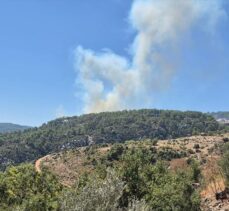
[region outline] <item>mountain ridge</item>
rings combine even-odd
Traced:
[[[216,132],[221,129],[219,124],[213,117],[203,113],[190,111],[186,112],[168,110],[146,109],[142,109],[140,110],[136,110],[112,112],[106,112],[95,114],[90,114],[79,116],[59,118],[42,125],[42,126],[29,129],[23,132],[19,132],[4,134],[0,135],[0,169],[3,169],[9,165],[18,164],[24,162],[29,162],[51,153],[84,146],[107,143],[122,143],[129,140],[140,140],[148,138],[153,140],[158,139],[170,139],[204,133]]]
[[[23,131],[23,130],[31,128],[30,126],[26,126],[12,123],[0,123],[0,133],[8,133],[12,132]]]

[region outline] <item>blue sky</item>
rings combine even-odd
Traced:
[[[128,22],[128,16],[133,2],[129,0],[122,1],[118,0],[86,0],[82,1],[76,0],[0,0],[0,95],[1,99],[0,108],[0,122],[11,122],[35,126],[55,118],[58,112],[63,112],[67,115],[77,115],[83,112],[84,102],[77,90],[81,88],[76,83],[78,71],[74,66],[75,60],[75,50],[78,46],[98,52],[102,49],[110,49],[117,54],[130,60],[129,48],[136,34]],[[169,109],[211,111],[229,110],[229,99],[228,95],[229,87],[228,81],[229,77],[229,21],[224,17],[218,24],[214,33],[202,33],[199,26],[193,28],[186,36],[182,37],[178,54],[176,73],[172,76],[167,87],[159,91],[152,90],[152,95],[146,96],[153,98],[152,102],[144,106],[144,102],[139,107],[147,107]],[[224,10],[229,13],[228,6],[224,5]]]

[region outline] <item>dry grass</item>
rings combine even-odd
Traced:
[[[202,174],[204,178],[205,184],[203,187],[203,189],[201,192],[202,197],[208,198],[211,197],[215,197],[215,193],[223,191],[225,188],[225,182],[223,177],[222,172],[218,164],[219,158],[221,157],[217,156],[210,156],[207,161],[206,166],[205,164],[202,168]]]
[[[42,168],[40,167],[46,167],[58,177],[62,184],[64,184],[68,186],[72,186],[79,177],[81,175],[87,172],[88,173],[92,172],[94,168],[92,160],[96,161],[104,155],[110,150],[111,146],[103,147],[94,150],[92,154],[88,155],[85,151],[85,147],[81,148],[77,150],[72,150],[46,156],[38,160],[35,165],[38,172],[40,172]],[[208,165],[212,162],[210,158],[217,155],[216,151],[212,151],[209,149],[213,149],[216,144],[222,143],[223,136],[217,135],[219,136],[195,136],[170,140],[164,140],[158,141],[156,148],[160,149],[161,148],[168,147],[180,151],[186,151],[189,157],[193,157],[199,160],[201,162],[204,158],[207,163],[203,164],[202,167],[203,175],[211,175],[206,169],[209,169]],[[186,168],[186,161],[185,157],[180,159],[175,159],[170,162],[170,168],[173,170],[182,169]],[[148,141],[144,142],[131,142],[127,143],[129,148],[134,147],[148,147],[152,146],[152,142]],[[205,184],[207,193],[209,192],[212,181],[205,176]],[[198,143],[200,147],[199,152],[195,152],[194,145]],[[189,154],[190,150],[194,151],[194,154]],[[228,137],[228,133],[224,136]],[[209,188],[206,187],[209,185]],[[218,183],[221,184],[221,182]]]
[[[178,159],[174,159],[171,161],[170,162],[170,168],[172,171],[176,171],[180,169],[186,169],[188,167],[187,163],[187,159],[185,158],[180,158]]]
[[[41,171],[42,168],[47,168],[58,177],[59,181],[64,185],[66,186],[70,186],[74,185],[78,178],[83,174],[92,172],[94,168],[92,161],[94,159],[96,160],[108,151],[109,151],[110,147],[99,148],[99,149],[94,152],[96,153],[89,157],[86,153],[84,147],[80,148],[82,149],[76,150],[71,150],[64,152],[56,154],[49,155],[42,158],[37,161],[35,166],[36,166],[37,171]]]

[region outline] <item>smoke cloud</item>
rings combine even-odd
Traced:
[[[194,27],[201,26],[205,32],[210,33],[214,31],[216,25],[221,17],[225,16],[221,0],[134,0],[129,15],[129,22],[136,32],[136,36],[131,46],[131,59],[126,58],[116,54],[111,51],[101,52],[94,52],[93,50],[85,49],[81,46],[77,47],[75,54],[76,62],[76,67],[78,75],[77,80],[83,88],[84,112],[88,113],[92,112],[111,111],[150,106],[153,102],[152,93],[159,92],[168,87],[176,71],[176,62],[175,53],[179,47],[179,40],[183,37]]]

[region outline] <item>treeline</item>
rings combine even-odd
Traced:
[[[22,132],[18,132],[7,134],[0,134],[0,169],[4,170],[6,166],[34,160],[49,153],[87,145],[103,143],[120,143],[129,140],[139,140],[147,138],[154,139],[164,139],[180,137],[203,133],[210,133],[215,132],[221,128],[213,117],[199,112],[185,112],[150,109],[145,109],[143,110],[138,110],[115,112],[108,112],[96,114],[91,114],[73,117],[62,118],[52,121],[37,128],[32,128]]]

